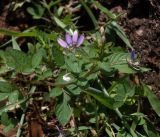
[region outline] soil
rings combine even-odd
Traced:
[[[140,61],[141,65],[151,69],[149,72],[144,73],[141,77],[142,81],[148,85],[150,85],[152,90],[154,91],[156,95],[160,98],[160,28],[160,1],[157,0],[151,1],[146,2],[145,5],[142,5],[145,0],[141,0],[141,2],[134,4],[128,9],[127,14],[121,21],[120,23],[123,27],[126,33],[130,40],[133,47],[140,58]],[[143,8],[144,6],[149,8],[147,9]],[[138,15],[135,11],[136,11],[140,12],[139,13]],[[158,5],[153,5],[156,4]],[[142,15],[143,12],[143,17]]]
[[[135,50],[140,57],[141,61],[141,65],[147,67],[151,69],[149,72],[143,74],[143,76],[141,77],[144,82],[152,87],[152,89],[157,95],[160,99],[160,29],[159,31],[160,25],[160,20],[144,19],[133,18],[133,19],[128,20],[123,24],[126,29],[127,30],[125,30],[128,35],[133,46]]]
[[[111,11],[115,13],[124,13],[118,23],[122,26],[130,41],[132,45],[140,59],[140,64],[145,67],[150,68],[150,72],[142,73],[144,74],[140,76],[140,78],[145,84],[150,85],[152,91],[156,94],[159,99],[160,97],[160,28],[160,1],[158,0],[127,0],[129,1],[123,0],[111,0],[107,1],[100,1],[103,6],[107,7]],[[100,22],[105,21],[105,14],[101,14],[99,17]]]

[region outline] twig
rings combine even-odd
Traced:
[[[56,129],[59,131],[60,135],[58,136],[62,137],[66,137],[62,131],[61,131],[57,125],[56,124]]]
[[[21,134],[22,130],[21,129],[24,122],[25,114],[24,112],[21,117],[20,124],[19,122],[19,127],[17,132],[16,137],[21,137]],[[34,93],[36,89],[36,86],[32,86],[29,93]]]

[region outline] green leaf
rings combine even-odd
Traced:
[[[44,80],[44,79],[52,76],[53,74],[52,70],[48,69],[47,71],[41,72],[43,73],[38,76],[38,80]]]
[[[106,127],[105,130],[109,137],[112,137],[112,130],[111,132],[110,127]]]
[[[153,123],[149,121],[145,121],[148,123],[146,124],[144,124],[143,127],[144,130],[148,136],[149,137],[160,137],[160,133],[159,135],[158,130],[157,132],[154,124],[153,126]]]
[[[130,43],[126,35],[121,27],[114,21],[112,21],[111,24],[111,29],[113,29],[116,33],[123,41],[128,47],[132,49],[133,48]]]
[[[10,103],[12,103],[10,104],[18,102],[19,95],[19,91],[15,90],[17,91],[15,91],[11,93],[10,94],[8,98]]]
[[[71,94],[72,93],[74,95],[79,95],[80,94],[82,90],[76,85],[72,85],[74,84],[67,86],[67,88]]]
[[[91,48],[91,45],[88,46],[86,46],[82,47],[81,51],[80,51],[82,55],[86,58],[86,57],[95,59],[96,58],[99,56],[98,53],[99,48],[98,50],[97,48],[93,46]]]
[[[96,90],[93,88],[89,88],[85,90],[86,93],[92,96],[105,106],[111,109],[115,109],[114,105],[113,104],[115,103],[114,99],[108,96],[108,97],[104,95],[101,91]]]
[[[36,46],[31,43],[28,42],[27,45],[28,49],[28,53],[33,54],[34,54],[35,50],[35,48]]]
[[[106,95],[102,92],[94,88],[91,88],[91,87],[87,89],[86,90],[87,93],[92,96],[96,99],[101,103],[107,107],[111,109],[115,109],[121,107],[125,102],[128,96],[129,97],[130,97],[134,95],[135,91],[135,87],[127,81],[130,79],[124,78],[123,78],[121,79],[117,82],[112,84],[110,88],[108,90],[109,96]]]
[[[57,11],[57,15],[60,16],[61,16],[62,12],[63,14],[64,7],[59,7]]]
[[[59,96],[62,94],[62,89],[58,88],[60,87],[57,87],[53,88],[50,92],[50,97],[54,97]]]
[[[15,38],[13,37],[12,36],[12,41],[13,49],[20,50],[21,52],[21,50]]]
[[[1,123],[6,126],[10,124],[11,122],[8,116],[7,112],[3,112],[1,115]]]
[[[88,76],[87,78],[81,77],[80,77],[76,80],[78,80],[76,84],[80,87],[86,87],[88,83],[88,79],[87,81]]]
[[[15,11],[17,9],[22,7],[26,1],[19,2],[17,1],[14,6],[13,11]]]
[[[109,95],[113,98],[114,98],[114,99],[116,103],[114,104],[115,106],[118,105],[119,107],[123,105],[127,99],[128,97],[132,97],[135,93],[135,86],[131,83],[129,82],[129,78],[127,77],[126,77],[119,79],[119,80],[112,84],[108,90]]]
[[[84,130],[88,130],[92,128],[88,126],[79,126],[78,129],[80,131]]]
[[[109,61],[108,62],[111,68],[113,68],[123,73],[131,74],[136,72],[136,71],[129,67],[128,63],[127,62],[128,53],[118,52],[120,53],[114,53],[107,57]]]
[[[31,28],[30,28],[22,32],[11,31],[11,30],[4,28],[0,28],[0,34],[3,34],[8,36],[23,37],[35,37],[39,38],[39,31],[35,30],[35,28],[33,27]],[[45,34],[48,36],[45,36],[49,39],[54,40],[57,38],[57,34],[55,32],[51,34]],[[6,43],[1,46],[1,47],[4,46],[5,46],[9,43],[13,41],[10,41]]]
[[[116,15],[110,12],[107,8],[103,6],[98,2],[95,1],[94,3],[98,9],[107,14],[109,18],[110,17],[112,19],[116,19]]]
[[[127,60],[128,54],[127,53],[119,52],[118,53],[114,53],[109,56],[108,55],[109,62],[111,66],[119,65],[123,64],[122,65],[127,63],[126,58]]]
[[[113,69],[110,68],[110,64],[107,62],[99,62],[98,64],[99,68],[107,72],[109,72]]]
[[[64,56],[62,52],[61,50],[60,52],[60,48],[59,50],[55,45],[52,49],[52,54],[55,62],[58,67],[59,67],[63,66],[65,62],[64,61]]]
[[[124,73],[131,74],[136,73],[136,70],[135,70],[128,66],[130,65],[126,64],[121,64],[119,65],[114,65],[114,68],[118,70],[119,72]]]
[[[67,25],[63,23],[60,19],[55,16],[53,18],[57,25],[63,29],[65,29]]]
[[[0,34],[3,34],[8,36],[12,36],[23,37],[21,36],[30,37],[36,37],[37,36],[36,32],[29,32],[29,30],[24,32],[20,32],[12,31],[8,29],[4,28],[0,28]]]
[[[64,93],[63,96],[63,101],[59,104],[56,106],[56,110],[55,111],[56,117],[57,117],[59,122],[63,125],[66,125],[68,122],[72,114],[72,109],[68,103],[68,98],[67,94]]]
[[[43,16],[45,9],[46,8],[44,8],[39,4],[34,3],[34,8],[32,7],[28,7],[27,9],[28,13],[32,15],[34,19],[39,19]]]
[[[74,73],[79,73],[83,70],[81,69],[82,67],[83,61],[79,59],[78,59],[72,54],[70,54],[70,56],[65,57],[65,63],[68,70]]]
[[[37,15],[36,14],[33,8],[32,7],[28,7],[27,10],[27,12],[33,16]]]
[[[115,137],[137,137],[135,136],[131,136],[130,134],[123,130],[120,130],[117,134],[117,136]]]
[[[115,101],[113,105],[116,109],[117,106],[117,108],[122,106],[124,103],[126,99],[127,95],[126,94],[126,90],[125,90],[123,85],[122,84],[118,84],[111,90],[115,91],[110,94],[110,95],[114,100]]]
[[[41,62],[43,55],[45,51],[42,49],[40,49],[33,55],[32,60],[32,64],[33,68],[36,68]]]
[[[16,89],[15,86],[7,82],[0,81],[0,92],[6,93],[10,93],[14,90]]]
[[[55,0],[53,1],[49,1],[49,3],[46,1],[40,4],[44,5],[42,6],[45,8],[49,10],[51,10],[49,9],[60,2],[60,0]]]
[[[33,71],[31,61],[32,57],[29,55],[28,55],[25,53],[18,50],[13,49],[5,52],[4,53],[4,59],[8,67],[15,69],[17,72],[25,72],[23,73],[31,72]]]
[[[156,112],[159,117],[160,117],[160,101],[154,93],[150,90],[148,86],[144,85],[143,84],[144,92],[146,92],[148,100],[149,100],[150,104],[155,112]]]
[[[11,101],[16,100],[18,100],[19,92],[17,91],[15,86],[7,82],[4,82],[0,81],[0,101],[6,99],[6,98],[10,98],[9,101],[11,98]],[[17,95],[18,93],[18,97]]]

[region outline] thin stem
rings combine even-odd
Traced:
[[[120,109],[116,108],[115,111],[117,115],[118,115],[121,120],[123,116],[122,113],[118,110]]]
[[[53,22],[49,19],[44,17],[43,17],[40,18],[49,23]]]
[[[101,82],[99,78],[98,81],[97,79],[98,83],[102,89],[103,92],[108,98],[109,94],[106,89]],[[118,110],[120,109],[116,108],[115,111],[119,117],[121,120],[123,116],[122,113]]]
[[[99,78],[97,81],[100,86],[101,87],[103,91],[106,96],[109,96],[109,94],[106,89],[101,82]]]
[[[141,102],[141,101],[139,96],[138,101],[137,112],[140,112]]]
[[[98,89],[96,89],[92,87],[89,87],[86,89],[97,92],[98,93],[102,93],[102,91]]]
[[[130,128],[129,124],[125,121],[123,120],[123,116],[119,109],[117,108],[115,109],[114,110],[118,116],[124,123],[125,126],[130,132],[133,137],[138,137],[132,128]],[[109,96],[109,94],[99,79],[98,78],[98,83],[102,89],[105,95],[108,96]],[[95,89],[94,89],[95,91],[97,90]]]
[[[27,110],[24,110],[24,112],[21,117],[20,124],[19,122],[19,127],[17,132],[16,137],[20,137],[21,135],[22,130],[21,129],[24,122],[25,116],[25,111]],[[35,92],[36,88],[36,86],[32,86],[29,92],[31,94],[33,94]]]
[[[21,119],[19,125],[19,127],[17,132],[16,137],[20,137],[21,136],[21,132],[22,130],[21,129],[24,122],[25,114],[22,114]]]
[[[98,134],[99,127],[99,123],[98,114],[98,108],[96,108],[96,130]],[[95,105],[96,105],[96,104],[95,103]]]

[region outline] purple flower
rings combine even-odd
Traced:
[[[65,40],[59,38],[58,40],[57,40],[61,47],[62,46],[64,48],[74,47],[78,47],[83,43],[84,39],[84,35],[83,34],[79,36],[81,37],[78,38],[78,32],[76,31],[75,30],[72,37],[68,32],[67,32],[65,36]]]
[[[131,61],[134,61],[135,59],[135,52],[132,48],[130,55]]]

